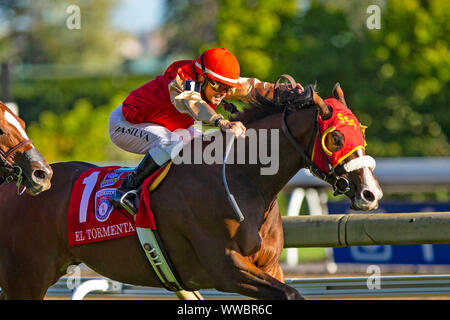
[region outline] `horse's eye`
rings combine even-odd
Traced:
[[[345,142],[345,138],[344,136],[341,132],[336,130],[336,131],[331,132],[327,135],[326,140],[326,146],[331,152],[335,152],[341,149],[343,146]]]
[[[4,133],[2,129],[0,127],[0,135],[3,135]]]
[[[344,136],[340,137],[340,136],[336,134],[332,136],[334,137],[333,138],[334,144],[340,148],[343,146],[344,142]]]

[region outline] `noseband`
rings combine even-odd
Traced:
[[[0,168],[7,172],[9,175],[3,178],[8,183],[12,182],[15,179],[17,179],[17,183],[16,185],[18,189],[18,194],[22,194],[25,190],[19,191],[23,180],[23,171],[21,167],[11,162],[9,159],[18,149],[28,144],[32,144],[32,140],[28,139],[21,142],[15,146],[10,149],[6,152],[0,149]]]
[[[329,162],[328,165],[330,171],[329,175],[316,166],[303,149],[299,145],[291,133],[287,124],[287,120],[288,110],[301,108],[314,105],[313,94],[313,90],[311,86],[307,86],[301,98],[293,103],[288,102],[283,111],[281,125],[282,131],[288,139],[291,144],[301,156],[314,175],[330,184],[334,191],[334,195],[345,194],[350,197],[353,197],[354,191],[348,179],[342,176],[347,171],[343,164],[340,164],[334,168]],[[296,86],[295,80],[289,75],[282,75],[277,78],[274,87],[274,98],[279,101],[280,99],[280,80],[283,78],[287,79],[291,84],[291,88],[285,87],[289,90],[293,90]],[[314,138],[318,129],[317,116],[315,116],[314,128],[307,149],[310,150],[314,141]]]

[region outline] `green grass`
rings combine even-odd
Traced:
[[[300,248],[299,247],[298,252],[299,263],[306,262],[313,262],[324,261],[326,257],[325,250],[325,248]],[[280,259],[281,263],[282,262],[286,261],[286,249],[283,249]]]

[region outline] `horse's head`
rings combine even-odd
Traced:
[[[276,81],[274,87],[274,100],[283,107],[283,130],[293,146],[297,149],[307,166],[313,174],[330,184],[335,191],[335,195],[344,194],[349,197],[352,203],[352,208],[358,210],[372,210],[378,208],[378,202],[382,197],[383,193],[373,172],[375,165],[375,160],[364,153],[366,144],[364,133],[366,127],[361,125],[346,103],[342,89],[338,83],[334,87],[333,92],[334,98],[323,100],[309,85],[302,94],[295,89],[296,85],[295,80],[290,75],[282,75]],[[310,156],[301,148],[299,142],[305,134],[305,130],[300,127],[291,134],[286,121],[288,111],[300,110],[313,104],[318,110],[315,134],[311,138],[309,148]],[[283,78],[288,80],[291,84],[280,84]],[[304,113],[299,112],[300,122]]]
[[[22,182],[25,186],[28,194],[35,195],[50,188],[53,171],[47,162],[39,152],[35,148],[25,132],[25,125],[24,121],[14,114],[10,109],[0,102],[0,174],[8,183],[16,179],[19,190]]]
[[[333,89],[334,98],[322,100],[318,94],[313,91],[313,100],[319,112],[317,120],[319,131],[312,151],[311,160],[320,170],[326,174],[326,181],[330,183],[336,194],[344,194],[349,197],[352,203],[352,209],[361,210],[372,210],[378,208],[378,201],[382,198],[383,194],[377,179],[374,174],[375,160],[371,157],[365,154],[365,126],[361,125],[346,103],[343,92],[338,82]]]

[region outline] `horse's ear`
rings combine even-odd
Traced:
[[[332,112],[328,106],[322,99],[314,90],[313,93],[313,99],[318,109],[319,113],[322,118],[327,118],[332,115],[331,114]]]
[[[333,94],[336,99],[340,101],[343,105],[347,107],[347,106],[346,102],[344,98],[344,94],[339,83],[340,82],[337,82],[334,87],[333,90]]]

